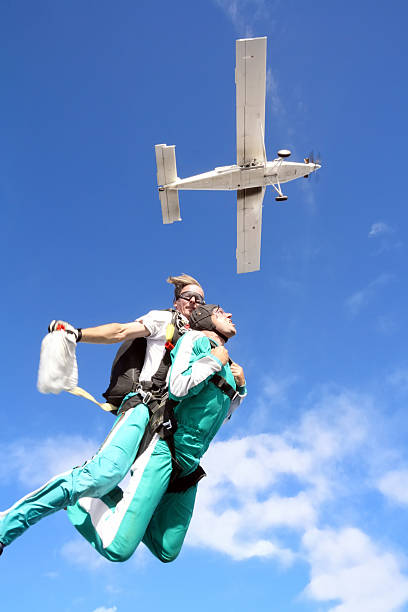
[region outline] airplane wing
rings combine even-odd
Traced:
[[[249,163],[266,161],[265,157],[264,134],[265,112],[266,78],[266,37],[236,40],[236,69],[235,73],[236,89],[237,148],[237,164],[241,166]]]
[[[265,189],[265,187],[256,187],[237,191],[237,250],[236,254],[237,260],[237,273],[242,273],[255,271],[260,269],[261,232],[262,218],[262,205]]]

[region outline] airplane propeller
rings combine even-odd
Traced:
[[[304,158],[304,163],[307,164],[311,163],[314,164],[321,165],[321,160],[320,151],[318,154],[316,158],[315,159],[314,153],[315,152],[311,151],[308,156],[309,157]],[[310,176],[310,174],[306,174],[308,175],[304,175],[304,178],[309,178]]]

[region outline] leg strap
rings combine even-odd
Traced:
[[[199,464],[198,467],[191,473],[186,476],[177,478],[173,480],[171,480],[167,490],[167,492],[185,492],[190,488],[198,483],[202,478],[206,476],[206,473],[202,467]]]

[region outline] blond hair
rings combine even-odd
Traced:
[[[196,285],[202,289],[201,285],[196,279],[189,275],[185,274],[182,274],[178,276],[171,276],[166,279],[167,282],[174,285],[174,300],[177,300],[183,287],[190,285]]]

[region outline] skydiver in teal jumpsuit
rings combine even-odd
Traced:
[[[171,455],[167,443],[156,435],[143,453],[134,461],[140,441],[149,418],[148,407],[140,404],[134,408],[119,413],[111,433],[96,455],[86,464],[54,478],[41,488],[25,497],[8,510],[0,514],[0,544],[7,545],[42,517],[66,507],[71,521],[102,555],[115,562],[128,559],[142,540],[161,561],[171,561],[178,555],[192,516],[197,485],[181,493],[167,492],[172,469]],[[169,381],[169,394],[172,399],[180,402],[175,409],[178,428],[174,437],[177,461],[181,468],[181,477],[194,471],[220,426],[240,402],[246,393],[243,371],[237,364],[229,365],[228,353],[223,345],[225,340],[235,335],[236,331],[229,314],[214,305],[197,308],[192,328],[199,331],[191,331],[180,338],[172,354],[173,361]],[[217,373],[230,385],[239,392],[233,402],[220,388],[211,383],[211,379]],[[123,494],[117,485],[130,469],[132,474],[128,485]],[[210,337],[216,346],[212,348]]]

